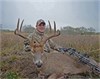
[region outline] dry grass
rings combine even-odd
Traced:
[[[21,38],[15,35],[11,32],[1,32],[1,46],[0,44],[1,48],[0,55],[1,60],[0,62],[0,66],[2,73],[1,78],[9,76],[9,74],[12,76],[16,74],[17,73],[18,73],[17,76],[24,77],[30,77],[34,76],[34,75],[30,73],[34,73],[35,70],[32,62],[32,57],[30,53],[26,53],[24,52],[23,54],[22,50],[23,52],[23,41],[25,41]],[[100,50],[96,51],[92,51],[95,50],[100,49],[100,35],[67,35],[63,36],[60,36],[56,38],[54,38],[54,41],[59,45],[60,45],[64,47],[69,47],[67,48],[71,47],[77,49],[78,51],[86,53],[93,57],[97,62],[100,62],[99,57],[100,55],[99,54]],[[13,74],[10,72],[14,72]]]
[[[64,36],[60,36],[53,40],[57,40],[55,42],[60,45],[66,48],[71,48],[69,47],[74,48],[78,51],[82,53],[86,53],[92,57],[98,62],[100,62],[99,58],[100,48],[100,35],[66,35]]]

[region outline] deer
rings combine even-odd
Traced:
[[[63,76],[63,79],[66,78],[66,75],[71,74],[77,74],[84,73],[89,71],[89,68],[85,65],[80,64],[74,59],[68,55],[63,54],[56,51],[51,51],[50,53],[46,53],[44,50],[44,45],[46,42],[48,40],[52,38],[56,37],[60,35],[60,30],[56,30],[56,24],[54,20],[54,30],[53,34],[51,34],[47,37],[42,39],[40,42],[34,39],[31,40],[25,36],[20,33],[22,33],[21,29],[24,21],[23,19],[20,26],[19,27],[20,19],[18,19],[17,26],[17,27],[14,32],[14,34],[19,36],[23,38],[24,39],[30,40],[29,41],[30,43],[29,44],[31,48],[31,53],[33,56],[33,62],[37,70],[39,75],[37,76],[42,75],[48,75],[47,79],[62,79]],[[48,21],[50,29],[50,33],[52,29],[51,26],[50,21]]]

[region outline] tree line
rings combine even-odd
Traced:
[[[89,34],[98,34],[100,32],[96,32],[96,30],[92,27],[87,28],[82,26],[83,27],[77,27],[75,28],[71,26],[67,26],[60,28],[61,34],[64,34],[62,35],[67,34],[82,34],[80,35]],[[33,26],[29,25],[25,25],[23,29],[24,32],[28,32],[29,33],[34,31],[35,29]],[[49,33],[49,27],[47,25],[46,29],[46,33]]]
[[[87,28],[82,26],[83,27],[74,27],[70,26],[67,26],[60,28],[61,34],[65,35],[68,34],[82,34],[80,35],[89,34],[100,34],[100,32],[96,32],[96,30],[92,27]],[[28,33],[32,33],[35,29],[32,25],[24,25],[22,29],[22,31]],[[49,33],[49,27],[47,25],[46,29],[46,33]],[[8,30],[3,29],[3,30],[0,31],[11,31],[7,29]]]
[[[80,35],[87,34],[96,34],[97,33],[95,29],[92,27],[87,28],[82,26],[83,27],[76,27],[76,28],[69,26],[65,26],[67,27],[64,27],[60,29],[63,35],[64,34],[82,34]]]

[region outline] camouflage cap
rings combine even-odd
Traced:
[[[36,26],[42,24],[44,24],[45,26],[45,21],[43,19],[39,19],[36,24]]]

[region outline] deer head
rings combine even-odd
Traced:
[[[23,35],[21,34],[21,30],[24,20],[22,20],[21,24],[19,27],[20,19],[18,19],[17,26],[17,27],[14,32],[14,34],[19,36],[23,38],[28,40],[30,44],[29,44],[31,48],[31,52],[34,57],[34,63],[38,68],[42,66],[43,64],[42,57],[44,54],[44,45],[46,42],[48,40],[54,37],[56,37],[60,35],[60,31],[58,29],[56,32],[56,24],[54,21],[54,33],[53,33],[49,36],[46,38],[44,38],[40,41],[34,39],[34,35],[32,39],[33,40],[31,40]],[[50,21],[48,21],[50,29],[50,34],[52,30],[51,26]],[[20,28],[20,29],[19,30],[19,28]]]

